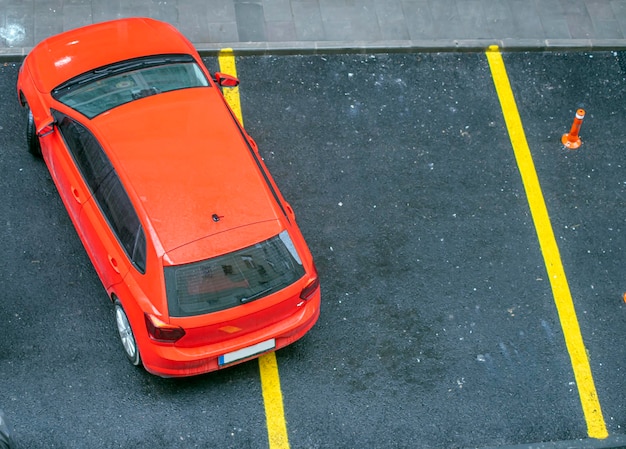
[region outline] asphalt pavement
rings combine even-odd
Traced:
[[[619,0],[250,0],[22,1],[0,0],[0,59],[17,61],[42,39],[71,28],[120,17],[147,16],[173,23],[205,55],[229,46],[245,58],[239,61],[246,123],[279,183],[295,208],[324,278],[325,309],[314,333],[280,353],[281,375],[292,447],[435,447],[614,448],[624,446],[624,396],[623,301],[623,220],[605,212],[619,209],[624,194],[622,141],[624,54],[553,53],[560,50],[618,50],[626,48],[626,2]],[[2,204],[3,238],[10,244],[0,265],[6,300],[2,304],[6,337],[0,352],[4,407],[23,447],[202,447],[209,441],[220,447],[265,447],[266,432],[256,363],[251,363],[182,383],[156,379],[129,367],[120,354],[110,321],[111,309],[46,172],[22,151],[22,115],[12,100],[17,65],[0,66],[4,111],[1,121],[3,188],[11,193]],[[423,52],[483,50],[494,44],[506,50],[551,50],[507,57],[522,113],[572,285],[611,437],[607,440],[588,439],[536,240],[495,97],[486,65],[482,54],[427,56]],[[578,106],[588,107],[583,151],[569,154],[552,147]],[[337,54],[336,58],[272,57],[282,55]],[[372,58],[371,53],[408,52],[407,56]],[[293,139],[306,134],[306,143]]]
[[[323,304],[319,322],[303,339],[277,353],[290,448],[451,448],[597,449],[623,447],[626,424],[624,377],[626,367],[624,281],[626,223],[620,211],[626,198],[624,128],[620,126],[626,93],[623,83],[623,52],[516,52],[504,54],[572,290],[609,436],[605,439],[589,439],[566,345],[521,181],[484,52],[447,53],[245,56],[237,58],[244,121],[280,188],[293,207],[322,278]],[[267,448],[267,432],[258,362],[254,361],[194,379],[158,379],[128,364],[115,333],[112,309],[43,163],[27,153],[24,141],[25,117],[14,96],[18,62],[0,65],[0,99],[5,106],[0,117],[0,186],[5,195],[0,207],[0,238],[5,242],[0,268],[2,338],[0,342],[0,404],[12,425],[18,448]],[[564,150],[559,139],[579,106],[587,108],[580,150]],[[211,71],[217,70],[216,57],[204,59]]]

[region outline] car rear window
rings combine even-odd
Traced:
[[[123,104],[143,98],[165,92],[182,89],[209,86],[209,82],[195,60],[189,55],[162,55],[129,60],[96,69],[78,76],[64,83],[53,90],[52,95],[55,99],[85,115],[90,119],[100,114]]]
[[[235,307],[264,297],[280,290],[294,283],[304,275],[304,267],[286,230],[279,235],[249,247],[218,257],[190,264],[174,266],[165,268],[165,277],[169,311],[170,316],[181,317],[199,315]]]

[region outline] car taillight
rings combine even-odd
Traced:
[[[311,279],[303,289],[300,294],[300,298],[304,300],[308,300],[312,297],[319,287],[320,286],[320,282],[318,277],[316,274],[315,278]]]
[[[185,335],[185,332],[183,328],[165,323],[151,314],[145,313],[144,315],[147,328],[150,338],[156,341],[163,342],[173,343],[177,341]]]

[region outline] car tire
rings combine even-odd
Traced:
[[[138,366],[141,364],[141,359],[138,347],[137,348],[136,340],[129,321],[120,301],[116,299],[114,304],[115,312],[115,320],[117,329],[125,353],[129,360],[133,365]]]
[[[42,157],[42,153],[39,139],[37,135],[36,127],[31,109],[27,107],[27,112],[28,116],[27,121],[26,140],[29,153],[37,157]]]
[[[0,410],[0,449],[11,449],[14,447],[10,429],[4,417],[2,410]]]

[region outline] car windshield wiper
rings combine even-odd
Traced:
[[[127,63],[96,69],[85,75],[91,75],[97,77],[102,75],[107,76],[115,74],[132,70],[136,68],[143,67],[145,63],[139,62],[130,62]],[[88,79],[84,80],[81,80],[77,83],[80,84],[90,80]]]
[[[254,294],[246,297],[242,297],[238,300],[243,304],[258,298],[264,295],[274,289],[274,287],[270,287],[270,288],[265,289]]]
[[[105,75],[111,75],[133,70],[139,68],[162,65],[174,62],[178,62],[181,58],[152,58],[148,59],[131,60],[93,70],[91,73],[98,75],[104,74]]]
[[[94,69],[90,71],[77,76],[67,81],[56,87],[53,91],[53,95],[77,85],[82,85],[88,83],[117,74],[126,72],[140,68],[180,62],[192,62],[194,58],[189,55],[175,55],[167,55],[147,57],[123,61],[106,66]]]
[[[75,78],[65,85],[59,86],[56,90],[61,90],[64,88],[70,87],[70,85],[80,85],[98,80],[110,76],[149,66],[153,66],[162,65],[170,62],[168,59],[161,58],[157,59],[128,61],[97,69]]]

